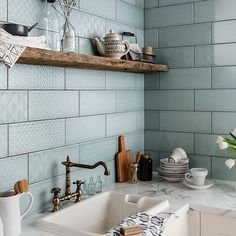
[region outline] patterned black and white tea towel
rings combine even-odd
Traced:
[[[45,49],[49,49],[46,43],[46,38],[45,36],[35,37],[24,37],[14,36],[8,33],[4,30],[0,28],[0,62],[11,68],[13,66],[20,56],[24,51],[26,47],[38,48]]]
[[[161,236],[163,232],[164,228],[164,225],[166,221],[166,219],[167,218],[156,215],[152,215],[145,213],[136,213],[138,214],[134,214],[125,219],[118,225],[112,229],[107,233],[107,236],[119,236],[121,235],[120,232],[121,229],[127,227],[134,225],[139,225],[143,227],[144,233],[140,234],[140,236]]]

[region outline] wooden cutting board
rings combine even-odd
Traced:
[[[119,136],[118,141],[118,152],[115,159],[116,161],[116,181],[121,183],[122,182],[128,181],[129,167],[131,160],[132,154],[130,150],[126,150],[125,144],[125,140],[124,136]]]

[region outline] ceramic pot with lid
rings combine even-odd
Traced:
[[[127,54],[129,52],[130,48],[128,41],[124,40],[125,41],[120,40],[119,35],[110,30],[110,32],[105,36],[103,41],[101,41],[97,38],[95,38],[96,43],[98,51],[102,56],[109,57],[117,59],[119,59],[123,56]]]

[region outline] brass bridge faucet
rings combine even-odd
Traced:
[[[89,165],[77,163],[74,163],[70,161],[70,157],[68,155],[67,158],[65,162],[62,162],[62,163],[66,168],[66,185],[65,196],[61,197],[59,197],[61,190],[60,188],[53,188],[51,191],[54,195],[52,202],[53,204],[53,212],[57,211],[61,208],[59,206],[61,202],[63,202],[67,200],[71,200],[72,198],[76,197],[75,203],[81,201],[82,192],[81,187],[84,182],[78,180],[72,183],[75,184],[77,186],[76,191],[73,193],[71,193],[71,172],[70,168],[74,167],[81,168],[90,169],[94,169],[98,167],[99,166],[103,166],[105,170],[104,175],[108,176],[110,173],[105,163],[101,161],[93,165]]]

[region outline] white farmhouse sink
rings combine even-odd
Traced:
[[[103,235],[112,228],[118,224],[121,220],[134,213],[141,212],[146,212],[152,214],[156,214],[166,209],[169,205],[169,201],[162,201],[156,198],[139,196],[120,193],[106,192],[71,206],[49,215],[39,220],[38,225],[44,229],[57,234],[68,236],[99,236]]]

